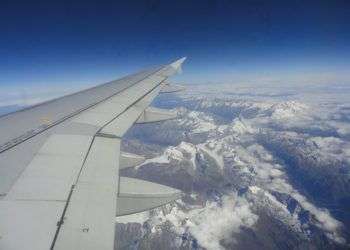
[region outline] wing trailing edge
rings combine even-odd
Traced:
[[[181,191],[167,186],[151,182],[133,178],[124,177],[120,177],[119,184],[119,192],[117,198],[117,216],[121,216],[141,212],[164,205],[173,201],[180,198],[181,194]]]
[[[165,109],[161,109],[152,107],[148,107],[148,108],[144,110],[144,111],[141,115],[136,122],[136,123],[140,124],[145,123],[150,123],[164,121],[177,118],[177,112],[174,111],[170,111]]]
[[[120,159],[120,163],[119,170],[127,168],[134,167],[141,164],[145,161],[145,157],[143,156],[138,155],[130,153],[125,152],[121,152]]]
[[[173,93],[183,91],[185,90],[185,87],[180,85],[170,84],[171,83],[167,83],[165,84],[164,85],[162,89],[161,88],[160,94],[171,93]]]

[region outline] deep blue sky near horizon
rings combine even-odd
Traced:
[[[347,72],[350,64],[350,1],[230,1],[226,0],[180,1],[62,1],[1,1],[0,16],[0,87],[13,86],[21,86],[80,85],[98,83],[115,78],[148,66],[162,64],[183,56],[188,56],[184,74],[178,79],[191,83],[233,81],[248,80],[277,80],[283,77],[308,77],[312,80],[347,81],[350,77]]]

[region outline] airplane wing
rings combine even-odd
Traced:
[[[136,165],[143,161],[143,157],[131,154],[120,152],[121,140],[128,129],[135,123],[153,122],[173,118],[177,115],[166,111],[148,107],[159,92],[173,92],[166,79],[179,71],[185,57],[168,65],[145,71],[114,81],[0,117],[0,249],[75,249],[106,249],[110,250],[114,248],[115,224],[115,217],[147,210],[167,203],[179,198],[180,191],[169,187],[133,178],[119,177],[119,169]]]

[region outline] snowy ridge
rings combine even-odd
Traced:
[[[142,166],[144,174],[155,166],[161,166],[170,172],[174,185],[182,179],[193,182],[193,187],[182,200],[151,212],[147,224],[151,231],[151,236],[156,238],[169,233],[174,240],[175,247],[218,249],[230,248],[242,244],[240,236],[252,230],[256,234],[268,234],[259,241],[269,240],[269,230],[276,230],[273,235],[284,229],[290,239],[295,239],[293,247],[298,248],[299,244],[304,241],[321,248],[345,248],[349,242],[344,231],[345,225],[325,206],[319,205],[308,189],[310,180],[297,187],[291,179],[301,175],[306,179],[319,177],[323,181],[323,174],[329,178],[343,178],[345,189],[347,175],[342,173],[349,173],[350,142],[337,131],[341,131],[340,122],[324,120],[336,116],[334,110],[317,112],[317,106],[297,100],[280,100],[261,93],[247,99],[226,94],[221,98],[212,93],[194,91],[195,95],[181,94],[177,107],[181,114],[181,118],[157,127],[157,131],[172,129],[177,132],[172,135],[182,137],[175,144],[165,147],[163,153],[147,161],[136,169],[136,173]],[[218,219],[224,213],[227,221]],[[331,185],[320,181],[315,183]],[[349,124],[344,122],[343,128]],[[151,126],[146,129],[152,131]],[[280,244],[284,244],[282,237]]]

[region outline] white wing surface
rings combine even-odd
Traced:
[[[166,80],[179,70],[185,57],[168,65],[139,73],[80,92],[57,99],[0,117],[0,249],[113,249],[114,245],[115,216],[129,214],[146,210],[165,204],[179,198],[180,192],[175,189],[157,184],[131,178],[119,177],[119,169],[140,164],[144,158],[136,155],[120,152],[120,144],[125,133],[133,124],[159,121],[174,118],[176,114],[162,110],[148,107],[159,92],[172,92]]]

